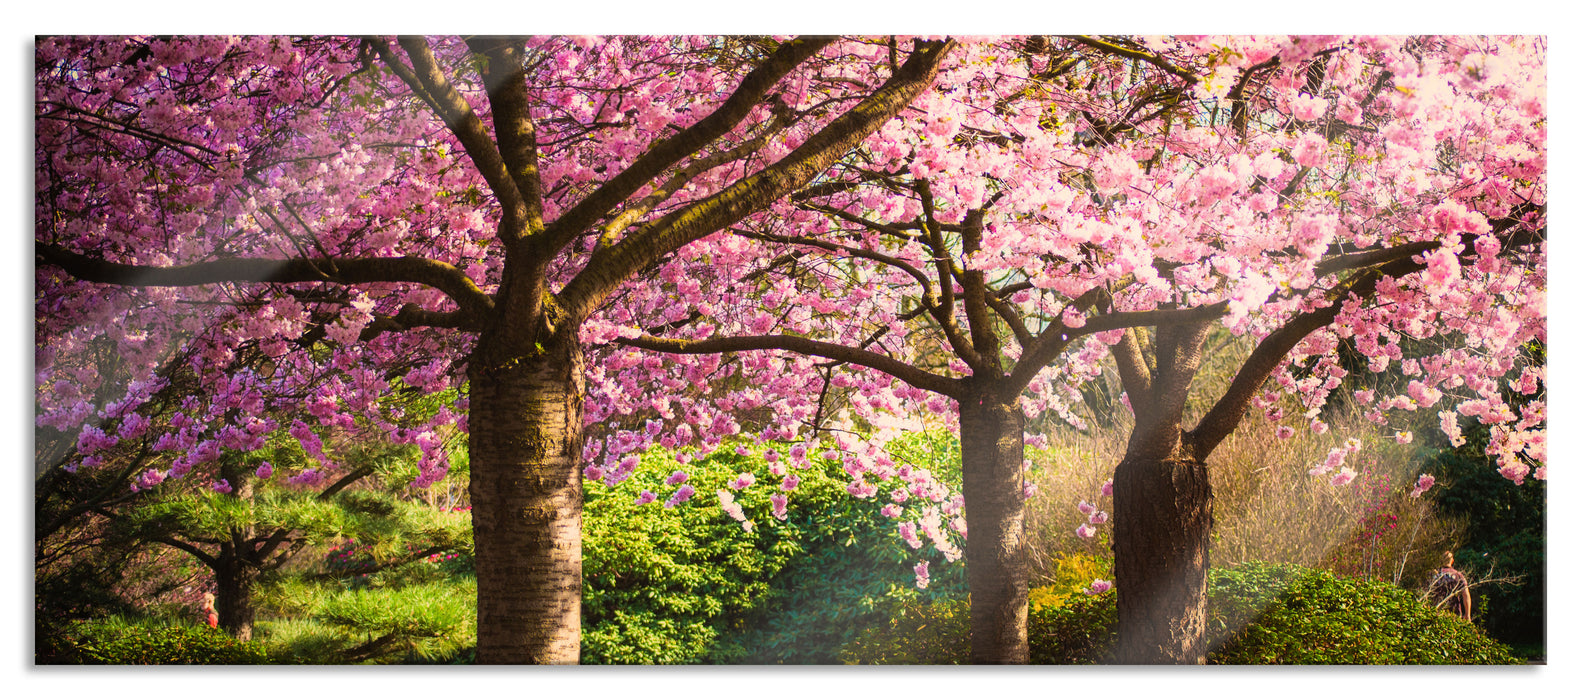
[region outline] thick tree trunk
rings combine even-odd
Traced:
[[[1028,570],[1024,524],[1024,506],[1022,476],[1024,415],[1015,404],[989,400],[979,403],[962,402],[960,421],[964,496],[967,507],[968,536],[965,545],[971,601],[971,662],[977,664],[1027,664],[1029,659],[1027,631],[1028,599]]]
[[[214,570],[217,586],[215,604],[219,627],[240,641],[247,641],[251,639],[255,617],[255,610],[251,594],[258,571],[228,550],[223,547]]]
[[[1206,662],[1206,589],[1209,537],[1212,518],[1212,493],[1205,464],[1194,460],[1128,457],[1116,469],[1114,480],[1114,560],[1120,635],[1116,661],[1135,664],[1202,664]]]
[[[480,341],[469,368],[470,390],[469,438],[471,473],[470,487],[478,578],[478,662],[489,664],[577,664],[580,646],[582,492],[578,468],[582,439],[584,380],[582,351],[575,342],[544,342],[527,353],[508,353],[490,345],[487,333]]]

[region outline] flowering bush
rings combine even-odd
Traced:
[[[964,569],[929,543],[920,542],[918,552],[907,545],[876,500],[852,498],[842,459],[811,455],[811,465],[787,476],[800,479],[794,492],[785,492],[773,473],[784,451],[747,449],[726,447],[684,465],[684,475],[665,450],[649,450],[626,480],[614,486],[589,484],[584,519],[584,562],[583,663],[834,663],[836,651],[863,625],[888,618],[896,607],[909,601],[959,596],[965,589]],[[693,501],[669,509],[635,498],[643,490],[670,493],[682,481],[697,487]],[[922,445],[937,436],[904,437],[893,453],[898,462],[935,469]],[[928,590],[918,590],[922,562],[928,562]]]

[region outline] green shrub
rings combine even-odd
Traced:
[[[68,663],[103,665],[167,665],[190,664],[221,665],[265,664],[272,662],[262,646],[254,642],[241,642],[218,630],[154,618],[135,618],[114,617],[78,625],[66,636],[72,650]]]
[[[1251,563],[1210,571],[1208,601],[1209,664],[1519,664],[1507,647],[1489,638],[1472,625],[1424,606],[1414,593],[1383,583],[1336,577],[1327,572],[1288,565]],[[947,601],[928,606],[910,606],[890,624],[865,630],[840,653],[845,663],[902,663],[931,664],[964,663],[968,656],[968,606],[961,601]],[[1114,592],[1096,596],[1072,596],[1062,605],[1044,605],[1029,611],[1030,662],[1037,664],[1104,663],[1115,642],[1116,617]]]
[[[1210,580],[1211,630],[1218,621],[1226,637],[1210,654],[1210,663],[1231,664],[1519,664],[1508,648],[1484,635],[1474,625],[1424,606],[1413,592],[1385,583],[1338,577],[1323,571],[1301,569],[1297,567],[1250,564],[1230,570],[1214,570]],[[1270,601],[1244,630],[1236,631],[1234,614],[1246,614],[1266,600]],[[1247,583],[1250,578],[1278,584]]]
[[[742,664],[839,664],[839,652],[862,629],[895,617],[902,607],[965,597],[967,588],[965,563],[947,563],[931,544],[914,551],[901,543],[894,522],[877,511],[888,500],[881,489],[880,502],[854,499],[845,490],[847,476],[831,463],[823,474],[804,476],[789,516],[804,534],[801,544],[806,551],[793,559],[771,583],[772,592],[755,613],[728,629],[722,640],[743,647]],[[958,486],[959,456],[955,438],[943,430],[908,433],[889,444],[889,452],[897,463],[924,468],[952,487]],[[920,558],[930,561],[930,583],[926,589],[916,589],[913,567]]]
[[[964,565],[948,565],[930,545],[920,552],[907,549],[878,509],[887,501],[854,499],[844,490],[849,479],[837,464],[814,458],[812,468],[791,470],[802,482],[790,496],[786,521],[773,517],[769,495],[781,492],[759,447],[742,456],[727,446],[684,467],[659,449],[648,452],[628,479],[613,488],[591,484],[587,487],[584,526],[583,663],[656,664],[719,663],[834,663],[836,650],[863,624],[891,617],[896,606],[933,595],[958,595],[964,588]],[[683,469],[696,492],[691,501],[669,510],[656,503],[635,505],[636,496],[647,488],[663,500],[676,489],[662,483],[676,469]],[[740,473],[753,473],[758,483],[733,495],[753,527],[749,530],[722,512],[716,492]],[[912,566],[920,557],[930,559],[930,591],[916,592]]]

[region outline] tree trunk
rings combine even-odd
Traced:
[[[251,639],[255,613],[252,597],[252,588],[257,576],[257,570],[239,557],[226,544],[217,559],[214,571],[217,586],[215,601],[219,627],[240,641],[247,641]]]
[[[1209,537],[1212,520],[1212,493],[1205,464],[1191,459],[1155,459],[1129,456],[1116,469],[1114,480],[1114,560],[1120,635],[1116,661],[1134,664],[1202,664],[1206,662],[1206,591]]]
[[[576,664],[579,658],[582,575],[581,534],[582,491],[578,465],[582,443],[584,380],[582,350],[573,339],[542,342],[525,353],[511,353],[492,344],[489,334],[482,335],[469,367],[470,392],[469,435],[471,474],[470,488],[477,568],[478,604],[478,662],[488,664]]]
[[[968,535],[965,546],[971,601],[971,661],[975,664],[1028,664],[1029,657],[1027,630],[1028,600],[1028,570],[1024,526],[1024,506],[1022,476],[1024,416],[1016,404],[988,399],[980,403],[961,402],[960,422],[964,497],[967,507]]]

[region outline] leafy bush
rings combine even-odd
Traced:
[[[1520,663],[1505,646],[1487,637],[1473,625],[1425,606],[1414,593],[1385,583],[1338,577],[1323,571],[1305,570],[1289,565],[1276,566],[1251,564],[1228,570],[1215,569],[1210,576],[1210,629],[1218,625],[1225,638],[1210,655],[1210,663],[1229,664],[1505,664]],[[1232,624],[1237,618],[1259,608],[1269,602],[1243,631]]]
[[[874,499],[856,500],[844,490],[848,479],[837,464],[814,458],[812,468],[791,470],[802,482],[790,496],[786,521],[773,517],[769,496],[780,492],[779,481],[757,449],[744,456],[727,447],[683,467],[659,449],[643,455],[632,476],[615,487],[588,485],[584,519],[583,663],[660,664],[713,663],[832,663],[840,646],[863,624],[892,616],[895,606],[930,595],[957,595],[965,587],[964,566],[947,566],[930,545],[920,553],[904,548]],[[684,469],[697,495],[674,509],[634,502],[645,488],[664,497],[676,489],[663,482],[676,469]],[[715,493],[742,472],[755,475],[756,485],[733,493],[751,529],[724,514]],[[921,556],[931,561],[930,592],[917,592],[911,565]]]
[[[241,642],[220,631],[205,627],[194,626],[157,618],[130,618],[118,616],[78,625],[66,636],[72,652],[61,662],[100,665],[153,665],[198,664],[215,665],[266,664],[272,661],[261,645],[254,642]]]
[[[1249,563],[1210,571],[1208,596],[1209,662],[1213,664],[1510,664],[1519,662],[1505,646],[1485,636],[1474,626],[1424,606],[1413,593],[1388,584],[1336,577],[1327,572],[1294,566]],[[948,601],[929,606],[910,606],[888,626],[865,629],[840,655],[846,663],[964,663],[968,656],[968,606],[961,601]],[[1103,663],[1115,642],[1116,617],[1114,593],[1097,596],[1073,596],[1062,605],[1035,607],[1029,614],[1030,661],[1036,664]]]
[[[739,662],[759,664],[839,664],[839,651],[864,628],[895,616],[901,607],[966,596],[966,568],[962,563],[950,564],[930,545],[914,551],[901,544],[893,521],[878,513],[879,503],[855,499],[845,492],[845,476],[832,463],[822,475],[804,477],[789,517],[805,535],[801,542],[806,551],[792,560],[771,583],[772,593],[755,613],[731,628],[723,638],[745,649]],[[959,447],[954,437],[942,430],[911,432],[891,442],[887,449],[896,462],[922,468],[953,487],[959,482]],[[912,568],[920,558],[930,561],[930,582],[926,589],[918,590]]]

